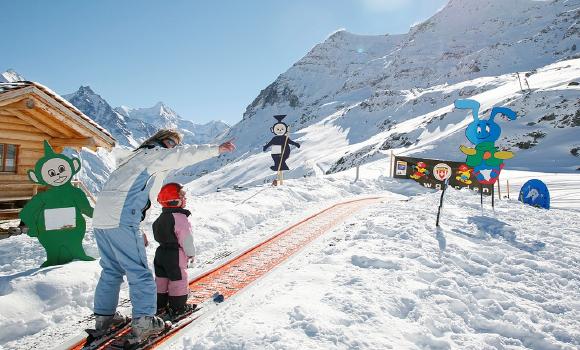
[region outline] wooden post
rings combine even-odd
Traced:
[[[391,178],[394,177],[393,167],[394,161],[394,155],[392,150],[391,148],[390,155],[390,176]]]
[[[286,149],[289,137],[289,132],[290,127],[288,125],[286,132],[286,136],[284,146],[283,145],[280,161],[278,167],[277,176],[278,174],[277,185],[281,185],[283,184],[283,180],[282,175],[281,166],[283,159],[284,154]]]

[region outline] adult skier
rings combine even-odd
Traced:
[[[108,328],[126,322],[127,318],[116,311],[123,275],[127,276],[130,298],[132,305],[132,317],[131,324],[133,334],[139,341],[164,331],[165,325],[162,319],[155,316],[157,305],[156,285],[152,273],[148,267],[145,251],[145,238],[139,229],[140,223],[145,217],[145,213],[150,206],[150,192],[156,197],[158,189],[169,170],[181,168],[234,150],[236,146],[230,141],[217,145],[186,145],[177,147],[183,140],[178,132],[170,130],[160,130],[135,150],[131,155],[121,162],[106,182],[97,199],[93,216],[93,228],[100,255],[101,275],[95,291],[94,303],[95,327],[97,334],[106,332]]]

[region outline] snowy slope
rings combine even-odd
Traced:
[[[175,340],[171,349],[417,349],[572,349],[580,346],[578,255],[578,226],[546,230],[545,221],[566,222],[572,218],[568,213],[543,212],[502,201],[494,212],[481,213],[477,196],[451,191],[443,216],[444,224],[437,237],[434,228],[434,212],[440,196],[436,193],[411,197],[409,202],[401,202],[388,195],[382,205],[365,210],[334,230],[290,262],[250,288],[201,325],[191,329],[183,338]]]
[[[497,201],[493,212],[487,198],[483,212],[479,206],[479,196],[465,191],[450,191],[443,213],[441,230],[436,232],[434,225],[439,195],[411,182],[388,179],[388,162],[380,160],[361,167],[361,180],[353,184],[354,171],[287,181],[283,187],[257,186],[244,191],[225,190],[202,195],[204,178],[191,182],[187,188],[198,253],[196,268],[190,270],[191,276],[202,272],[232,254],[335,202],[365,195],[384,196],[384,202],[359,213],[316,241],[297,256],[227,303],[214,315],[190,330],[170,347],[177,349],[301,348],[318,349],[421,349],[571,349],[580,346],[580,279],[579,250],[580,212],[567,209],[541,210],[525,206],[514,200]],[[100,270],[98,262],[80,262],[39,270],[44,257],[43,249],[36,240],[24,235],[0,240],[0,346],[4,349],[50,348],[91,324],[86,318],[91,315],[92,298]],[[98,255],[90,225],[84,244],[88,254]],[[564,181],[576,188],[566,191],[577,198],[580,176],[569,174]],[[143,228],[151,238],[151,221],[161,210],[154,206]],[[155,246],[154,242],[146,251],[151,263]],[[127,288],[124,284],[120,299],[127,299]],[[580,211],[580,202],[572,205]],[[525,178],[531,174],[517,173]]]
[[[291,170],[284,173],[286,178],[299,178],[320,173],[332,173],[350,168],[355,165],[387,157],[390,151],[400,155],[415,155],[433,158],[462,161],[466,156],[458,150],[461,144],[470,145],[464,134],[465,127],[473,120],[469,112],[454,109],[453,104],[454,99],[469,97],[478,100],[482,105],[482,118],[488,118],[491,106],[509,106],[520,115],[516,121],[498,121],[503,130],[497,146],[510,149],[515,153],[515,157],[506,162],[506,169],[533,170],[543,172],[576,172],[580,167],[579,138],[580,114],[580,86],[573,83],[580,82],[580,58],[561,62],[537,69],[527,79],[533,90],[522,92],[517,78],[512,73],[494,77],[479,78],[455,84],[438,85],[428,89],[408,91],[403,95],[377,97],[364,103],[356,102],[292,134],[292,140],[302,143],[300,149],[292,148],[292,153],[288,162]],[[222,155],[217,162],[211,160],[178,171],[173,179],[177,181],[189,181],[190,176],[214,170],[201,178],[205,193],[213,191],[217,188],[243,184],[258,184],[270,182],[275,174],[268,167],[273,163],[270,154],[262,152],[261,146],[269,140],[268,125],[263,126],[267,140],[249,150],[243,151],[249,140],[259,139],[254,130],[245,130],[236,161],[232,162]],[[392,106],[392,99],[400,99],[403,105],[414,110],[414,115],[401,114],[395,109],[385,123],[381,122],[381,106]],[[436,107],[424,102],[431,100],[434,96],[447,96],[445,104],[438,102]],[[375,129],[376,134],[369,136],[369,130]]]
[[[338,31],[314,48],[261,92],[245,111],[243,119],[223,138],[235,137],[239,143],[239,151],[215,165],[215,169],[233,158],[242,158],[259,154],[262,146],[270,139],[269,127],[274,123],[274,114],[288,114],[286,121],[297,136],[312,137],[310,126],[321,123],[337,129],[337,133],[345,136],[347,144],[359,146],[333,152],[332,146],[319,145],[317,153],[326,158],[322,171],[332,172],[380,157],[376,149],[396,149],[423,141],[422,129],[445,129],[457,116],[440,121],[455,99],[474,97],[494,89],[498,95],[487,104],[513,104],[524,116],[535,115],[533,122],[554,112],[558,120],[570,115],[577,120],[578,107],[574,95],[577,90],[569,91],[565,84],[580,80],[576,71],[561,81],[561,86],[535,85],[538,70],[555,62],[577,58],[580,41],[580,2],[576,0],[546,1],[518,0],[454,0],[433,16],[402,35],[367,36]],[[566,146],[558,147],[548,140],[558,138],[563,127],[570,135],[578,124],[575,120],[558,126],[542,123],[536,127],[547,134],[545,140],[533,141],[534,129],[520,123],[505,124],[506,135],[515,135],[525,148],[528,140],[541,146],[534,149],[523,148],[521,154],[531,154],[541,147],[552,158],[565,160],[552,166],[552,171],[576,171],[570,153],[576,146],[567,139]],[[531,90],[530,96],[523,101],[524,91],[509,91],[509,96],[500,96],[498,88],[512,81],[521,90]],[[411,120],[423,120],[430,124],[413,123],[422,130],[402,131],[398,124]],[[441,135],[440,140],[432,144],[433,149],[445,145],[445,135]],[[542,170],[541,165],[527,164],[528,169]],[[519,145],[512,145],[515,152],[520,153]],[[438,157],[453,156],[441,152]],[[398,132],[384,132],[398,127]],[[516,73],[520,72],[521,88]],[[371,138],[374,143],[362,143]],[[553,89],[544,93],[543,88]]]

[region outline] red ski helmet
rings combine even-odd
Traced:
[[[180,194],[183,186],[177,183],[168,183],[161,188],[159,193],[157,197],[157,201],[163,206],[161,207],[166,207],[171,208],[180,207],[181,203]]]

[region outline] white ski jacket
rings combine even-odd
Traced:
[[[132,155],[122,162],[110,176],[98,196],[93,215],[93,227],[103,229],[125,226],[139,227],[144,210],[148,204],[149,198],[154,184],[161,184],[169,170],[182,168],[219,155],[219,145],[185,145],[169,149],[160,147],[138,149]],[[156,198],[157,193],[151,193],[152,198]]]

